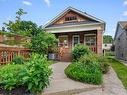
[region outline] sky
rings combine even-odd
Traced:
[[[24,9],[28,14],[25,15],[21,18],[28,21],[30,20],[36,23],[40,26],[41,24],[42,26],[44,25],[56,16],[65,9],[70,6],[87,13],[101,19],[106,22],[106,29],[104,34],[114,36],[118,20],[119,21],[127,20],[127,0],[0,0],[0,29],[3,25],[3,22],[7,22],[10,20],[14,20],[16,15],[16,11],[20,8]]]

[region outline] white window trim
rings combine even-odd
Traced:
[[[60,35],[62,36],[58,36],[58,40],[60,37],[67,37],[67,41],[68,39],[68,35]],[[67,46],[64,47],[67,48],[69,47],[69,40],[67,43]],[[58,41],[58,46],[60,46],[59,43]]]
[[[74,37],[78,37],[79,39],[78,38],[78,43],[80,43],[80,36],[78,35],[73,35],[72,43],[72,47],[74,47]]]
[[[85,37],[90,36],[95,36],[96,38],[96,34],[84,34],[84,45],[86,45],[86,41]]]

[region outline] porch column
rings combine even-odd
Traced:
[[[98,55],[102,55],[103,53],[102,47],[103,41],[103,30],[97,30],[97,53]]]

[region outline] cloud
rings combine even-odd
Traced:
[[[50,0],[44,0],[44,2],[48,5],[46,6],[50,7]]]
[[[125,0],[123,5],[126,6],[127,6],[127,0]]]
[[[29,6],[33,5],[32,4],[31,2],[27,1],[22,1],[23,4]]]
[[[127,16],[127,11],[124,11],[123,16]]]

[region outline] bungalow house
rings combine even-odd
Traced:
[[[62,56],[59,56],[59,60],[62,61],[71,61],[72,58],[71,53],[72,50],[75,45],[79,43],[86,45],[88,45],[92,51],[100,55],[103,53],[102,51],[102,47],[103,39],[102,41],[103,33],[104,29],[105,31],[105,22],[97,18],[86,13],[71,7],[69,7],[66,9],[57,16],[44,26],[44,30],[47,32],[52,33],[54,33],[59,40],[58,45],[60,47],[62,47]]]
[[[121,59],[127,61],[127,21],[122,21],[118,22],[116,31],[114,39],[115,49],[115,54],[116,58]]]

